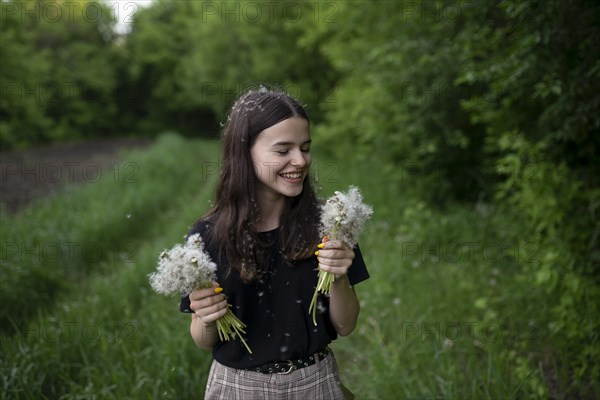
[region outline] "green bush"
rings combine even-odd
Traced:
[[[532,284],[536,297],[548,305],[543,320],[555,347],[547,350],[559,359],[560,368],[546,358],[542,360],[545,383],[532,383],[534,392],[543,395],[542,384],[551,385],[557,368],[565,372],[574,385],[566,390],[569,395],[589,395],[600,378],[597,366],[599,317],[593,316],[599,302],[598,279],[598,186],[597,136],[600,126],[600,83],[597,57],[600,7],[590,1],[504,1],[492,2],[429,2],[339,3],[338,25],[320,24],[320,35],[330,38],[321,47],[342,76],[336,91],[337,101],[328,105],[326,121],[315,130],[340,157],[356,157],[363,162],[374,154],[386,163],[378,169],[391,180],[407,184],[406,175],[412,176],[411,184],[420,188],[421,198],[443,209],[457,201],[497,210],[498,215],[515,222],[515,230],[509,229],[505,236],[527,250],[513,261],[518,267],[514,278]],[[518,348],[504,356],[524,377],[533,372],[532,361]],[[534,248],[538,263],[524,262],[531,254]],[[561,350],[569,348],[566,359]]]

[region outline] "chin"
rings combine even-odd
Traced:
[[[303,188],[303,186],[300,187],[296,189],[289,189],[281,192],[287,197],[289,197],[291,198],[299,196],[302,192]]]

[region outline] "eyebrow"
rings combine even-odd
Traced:
[[[297,144],[295,142],[285,141],[281,142],[277,142],[272,145],[273,147],[278,146],[282,146],[293,145]],[[301,146],[307,144],[309,144],[313,141],[310,139],[301,144]]]

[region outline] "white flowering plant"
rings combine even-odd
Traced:
[[[206,252],[200,234],[189,235],[185,245],[177,244],[172,249],[163,251],[159,256],[156,272],[149,274],[150,286],[158,293],[168,295],[178,294],[183,295],[189,295],[194,289],[212,288],[215,280],[217,266]],[[240,320],[228,309],[227,313],[216,321],[219,338],[223,341],[227,341],[238,336],[248,352],[253,354],[243,337],[245,324]]]
[[[356,246],[360,234],[366,221],[370,218],[373,212],[371,207],[363,203],[362,196],[358,188],[354,186],[350,186],[347,193],[337,191],[321,206],[320,231],[320,236],[326,236],[331,240],[339,240],[352,247]],[[317,299],[319,293],[330,294],[331,285],[335,279],[334,274],[319,269],[318,274],[318,282],[308,311],[312,314],[313,322],[316,326],[316,319]]]

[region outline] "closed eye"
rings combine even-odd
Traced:
[[[289,152],[289,150],[279,150],[274,152],[277,154],[283,156],[283,155],[287,155]],[[306,148],[308,149],[300,149],[301,152],[306,153],[310,153],[310,148]]]
[[[290,150],[295,148],[300,147],[300,151],[304,153],[310,153],[310,147],[311,141],[310,139],[306,141],[299,144],[297,144],[291,141],[284,141],[278,142],[273,144],[274,152],[275,153],[281,156],[284,156],[288,154]],[[276,151],[275,149],[280,149]]]

